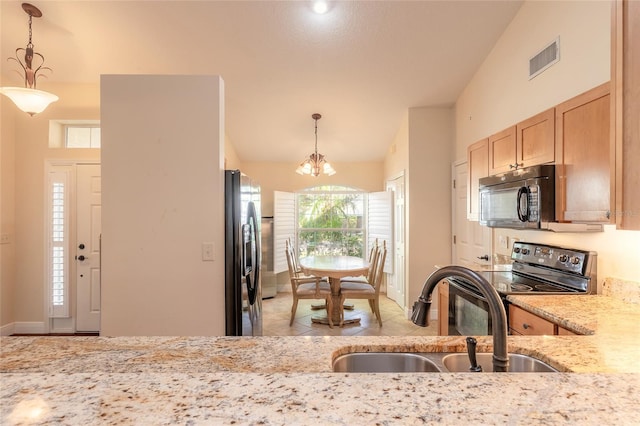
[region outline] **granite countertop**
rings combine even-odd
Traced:
[[[331,360],[342,353],[364,351],[464,352],[464,337],[276,337],[248,338],[220,337],[8,337],[0,338],[0,424],[237,424],[423,424],[428,423],[519,424],[544,423],[623,424],[640,415],[640,341],[637,332],[631,332],[640,319],[640,307],[605,296],[512,296],[510,301],[574,331],[592,333],[585,336],[508,336],[509,351],[535,356],[566,373],[461,373],[363,374],[331,373]],[[478,351],[491,352],[491,336],[480,336]]]

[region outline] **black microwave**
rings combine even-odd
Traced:
[[[505,228],[540,229],[544,224],[555,220],[555,165],[541,165],[520,169],[489,177],[479,179],[479,223],[490,227]]]

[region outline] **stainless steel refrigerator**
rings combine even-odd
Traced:
[[[261,230],[262,258],[261,280],[262,296],[263,299],[272,298],[276,296],[277,292],[277,278],[274,272],[274,247],[273,234],[274,218],[271,216],[262,216]]]
[[[225,170],[225,280],[226,336],[262,336],[261,242],[260,186],[238,170]]]

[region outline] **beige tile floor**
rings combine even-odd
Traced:
[[[263,336],[317,336],[336,335],[353,336],[357,335],[380,336],[396,336],[419,335],[430,336],[437,335],[437,322],[433,321],[425,328],[414,325],[411,321],[405,318],[403,311],[395,302],[384,295],[380,295],[380,307],[383,324],[381,328],[369,307],[367,300],[348,300],[348,303],[354,303],[354,310],[345,312],[345,318],[357,317],[361,318],[360,324],[346,325],[342,328],[336,325],[333,329],[326,325],[312,323],[311,317],[315,315],[324,316],[325,310],[312,310],[311,305],[321,304],[323,301],[300,300],[293,324],[289,327],[290,313],[292,305],[292,293],[278,293],[275,298],[263,299]]]

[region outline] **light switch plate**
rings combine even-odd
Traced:
[[[211,242],[203,242],[202,244],[201,251],[202,261],[214,261],[214,244]]]

